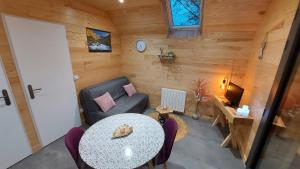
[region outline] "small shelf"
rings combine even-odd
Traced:
[[[169,52],[166,54],[164,54],[163,49],[164,48],[160,48],[161,54],[160,52],[160,56],[159,54],[158,56],[161,62],[166,61],[170,62],[174,61],[176,56],[175,55],[173,52]]]
[[[176,58],[175,57],[164,55],[158,55],[158,56],[160,59],[160,61],[172,61]]]

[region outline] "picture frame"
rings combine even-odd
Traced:
[[[86,30],[87,39],[87,43],[89,51],[90,52],[96,53],[97,52],[112,52],[111,37],[111,32],[105,31],[87,27]]]

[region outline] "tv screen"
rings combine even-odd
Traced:
[[[233,107],[238,107],[244,91],[244,89],[237,85],[231,82],[230,82],[227,89],[225,96],[228,100],[230,102],[230,106]]]

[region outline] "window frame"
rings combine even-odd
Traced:
[[[203,14],[203,10],[204,0],[200,0],[200,4],[199,21],[199,25],[187,26],[174,26],[172,13],[170,0],[164,0],[165,2],[165,8],[167,9],[165,9],[167,13],[167,17],[169,26],[169,30],[173,31],[180,30],[197,30],[201,31],[202,30]]]

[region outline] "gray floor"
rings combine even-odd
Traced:
[[[240,156],[237,151],[233,151],[229,148],[220,148],[219,146],[224,137],[219,127],[210,128],[210,122],[193,120],[189,117],[183,116],[181,117],[187,122],[189,130],[188,135],[183,139],[175,144],[170,158],[167,164],[169,169],[243,169],[244,167]],[[43,149],[11,167],[10,169],[75,169],[76,166],[71,157],[64,144],[63,137]],[[162,169],[162,166],[157,166],[156,169]]]
[[[271,134],[272,138],[268,140],[266,148],[264,153],[260,161],[258,167],[259,165],[258,169],[265,169],[263,168],[272,169],[274,168],[279,169],[299,169],[300,163],[300,157],[296,152],[299,146],[299,140],[290,139],[281,137],[274,132]]]

